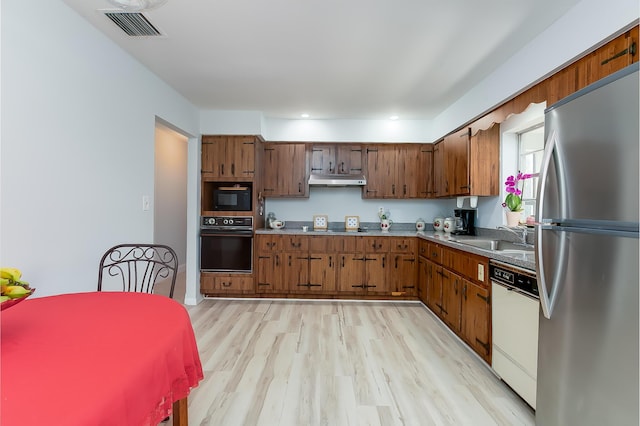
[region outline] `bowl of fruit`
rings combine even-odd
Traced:
[[[28,282],[21,280],[22,274],[20,270],[16,268],[2,267],[0,270],[0,310],[4,310],[16,305],[34,293],[35,289],[30,287]]]

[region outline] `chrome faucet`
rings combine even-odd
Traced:
[[[525,246],[531,246],[531,245],[527,243],[528,228],[524,226],[509,227],[505,226],[498,226],[497,229],[500,229],[508,231],[512,233],[517,236],[520,240],[520,244],[521,244]]]

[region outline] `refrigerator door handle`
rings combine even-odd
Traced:
[[[553,219],[543,217],[545,202],[545,192],[551,161],[555,158],[555,168],[558,185],[559,203],[559,217],[566,218],[566,197],[564,173],[560,156],[556,149],[557,133],[554,129],[550,134],[545,146],[538,189],[537,214],[539,225],[536,226],[536,265],[537,281],[542,311],[545,318],[550,319],[559,289],[562,282],[561,278],[564,274],[564,270],[566,263],[566,234],[560,229],[559,257],[556,261],[556,267],[554,271],[550,289],[546,281],[546,272],[543,253],[543,235],[545,229],[553,231]]]

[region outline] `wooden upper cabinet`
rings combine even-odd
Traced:
[[[486,130],[480,130],[471,136],[470,128],[465,128],[447,136],[433,146],[433,184],[435,197],[474,196],[492,196],[499,195],[500,155],[500,125],[494,125]]]
[[[255,159],[256,137],[251,135],[245,136],[211,135],[202,135],[202,172],[213,178],[247,178],[252,179],[255,175]]]
[[[448,195],[447,183],[446,181],[445,170],[444,139],[434,144],[433,149],[433,191],[435,197],[442,197]]]
[[[395,198],[425,198],[420,192],[419,181],[419,172],[421,164],[421,145],[417,144],[403,144],[397,146],[395,186],[394,191]]]
[[[387,198],[404,199],[427,198],[433,195],[433,148],[431,144],[377,144],[365,146],[365,174],[368,184],[364,187],[363,198]]]
[[[396,174],[396,163],[397,145],[393,144],[377,144],[375,145],[368,145],[364,148],[365,156],[365,174],[367,181],[363,191],[363,198],[395,198],[396,186],[395,178]]]
[[[314,144],[312,147],[310,172],[313,174],[329,175],[336,174],[358,174],[362,173],[362,146],[349,144]]]
[[[469,191],[470,195],[479,196],[495,196],[500,195],[500,124],[495,124],[487,130],[480,130],[470,138],[470,170],[469,175],[470,187]]]
[[[433,166],[434,162],[433,159],[434,155],[433,151],[434,147],[433,144],[419,144],[418,161],[418,168],[416,173],[417,181],[417,198],[432,198],[435,196],[434,189],[434,173]]]
[[[634,56],[638,54],[638,27],[615,38],[605,45],[576,62],[575,67],[575,90],[579,90],[633,63],[634,61]],[[550,106],[549,101],[546,105]]]
[[[306,155],[306,144],[302,143],[264,143],[264,160],[262,188],[264,197],[282,197],[287,198],[304,197],[308,197],[308,181]]]
[[[469,164],[470,156],[470,131],[468,127],[449,135],[444,138],[445,157],[446,161],[445,166],[445,174],[447,183],[448,195],[453,196],[470,194]]]

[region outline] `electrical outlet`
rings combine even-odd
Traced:
[[[478,281],[484,282],[485,270],[484,265],[479,263],[477,266],[478,271],[477,276]]]

